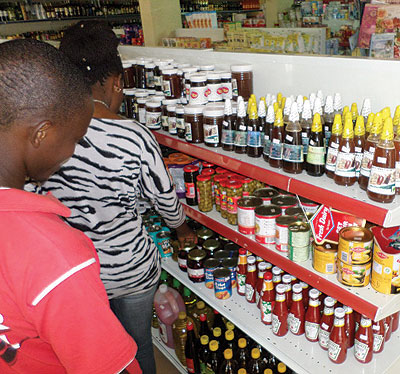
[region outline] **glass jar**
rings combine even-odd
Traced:
[[[199,71],[207,72],[212,71],[215,69],[215,65],[210,64],[206,64],[204,65],[200,65],[199,67]]]
[[[226,177],[220,181],[220,195],[221,193],[220,200],[220,207],[221,217],[226,219],[227,217],[227,184],[229,183],[229,179]]]
[[[182,249],[179,250],[178,255],[178,265],[181,271],[186,272],[187,272],[187,262],[188,254],[191,250],[196,248],[196,245],[191,243],[185,243],[185,244]]]
[[[205,107],[203,114],[203,121],[204,141],[205,145],[209,147],[216,147],[221,146],[221,142],[222,126],[224,115],[224,109],[217,107]]]
[[[148,93],[143,90],[138,90],[136,89],[134,96],[134,97],[133,118],[136,120],[140,122],[139,119],[139,105],[137,101],[139,99],[145,99],[145,102],[148,98]]]
[[[207,98],[208,102],[218,102],[223,100],[222,95],[222,93],[221,78],[219,73],[212,72],[207,74]]]
[[[200,105],[188,105],[184,107],[185,132],[185,138],[187,142],[194,143],[204,143],[203,120],[203,113],[204,107]]]
[[[134,119],[135,99],[135,93],[136,89],[124,89],[124,101],[123,101],[125,109],[124,113],[126,118],[133,119]]]
[[[162,102],[162,114],[161,118],[162,124],[162,129],[165,131],[169,131],[168,116],[168,112],[167,107],[170,105],[175,105],[179,102],[178,101],[177,99],[164,99]]]
[[[167,99],[179,99],[181,96],[181,89],[180,80],[178,76],[178,70],[176,69],[168,69],[162,71],[163,86],[163,90],[164,94]]]
[[[203,212],[207,212],[211,211],[213,207],[212,192],[212,187],[211,176],[205,175],[200,175],[198,176],[197,177],[197,192],[198,206],[199,210]]]
[[[196,185],[197,181],[197,177],[199,174],[199,167],[194,165],[188,165],[184,167],[184,170],[185,193],[186,203],[191,206],[193,206],[197,205],[198,201],[197,200],[197,193],[196,195],[197,190]]]
[[[144,89],[146,88],[146,84],[145,67],[146,61],[142,60],[138,60],[136,66],[136,88]]]
[[[190,77],[191,75],[197,72],[197,68],[193,67],[182,68],[183,73],[183,77],[182,86],[183,95],[186,97],[186,101],[189,102],[190,94],[190,85],[191,87]]]
[[[208,102],[206,94],[207,90],[207,79],[206,75],[202,74],[192,74],[190,77],[190,92],[189,103],[192,104],[197,104],[202,105],[207,103]]]
[[[146,127],[153,130],[157,130],[161,128],[161,103],[156,101],[151,100],[147,100],[145,104],[145,109],[146,113],[145,115]]]
[[[228,179],[222,174],[218,174],[214,176],[214,197],[216,210],[219,212],[221,211],[222,194],[221,187],[222,189],[221,184],[223,180]]]
[[[237,202],[243,195],[242,182],[233,180],[230,180],[227,184],[227,219],[229,224],[233,225],[237,225]]]
[[[234,98],[239,96],[243,97],[244,101],[248,101],[250,97],[253,92],[253,69],[252,65],[242,64],[244,65],[231,65],[232,79],[232,90]]]
[[[221,78],[221,82],[222,96],[223,100],[230,99],[232,99],[232,76],[231,72],[223,72],[220,74]]]
[[[132,63],[123,63],[123,72],[124,88],[134,88],[135,86],[134,78],[133,73]]]
[[[155,64],[153,63],[146,63],[145,66],[145,70],[146,88],[149,89],[155,89],[154,72],[155,68]]]
[[[146,102],[148,101],[147,97],[145,98],[137,98],[136,103],[137,101],[138,113],[138,119],[137,117],[138,122],[144,125],[146,125]]]
[[[194,249],[189,252],[188,256],[187,265],[187,270],[188,276],[191,281],[195,283],[199,283],[204,282],[204,262],[206,258],[206,252],[201,249]]]
[[[203,244],[202,249],[206,252],[207,258],[213,257],[215,252],[216,252],[221,249],[221,245],[219,241],[215,239],[207,239]]]
[[[185,130],[184,111],[184,107],[181,105],[176,105],[176,125],[177,133],[178,137],[184,139],[185,137]]]
[[[168,65],[168,63],[164,61],[159,61],[155,63],[154,74],[154,86],[156,91],[158,92],[162,92],[162,71],[164,68],[165,70]]]
[[[215,233],[211,230],[207,228],[202,228],[204,229],[197,230],[196,235],[197,233],[198,241],[198,245],[201,246],[202,246],[205,241],[214,237],[215,235]]]
[[[176,121],[176,106],[174,105],[169,105],[167,106],[168,120],[168,130],[171,135],[175,135],[177,134]]]

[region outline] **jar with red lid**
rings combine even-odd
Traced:
[[[192,143],[204,143],[203,120],[203,113],[204,107],[200,105],[188,105],[184,107],[185,132],[185,141]]]
[[[217,167],[216,170],[216,174],[224,174],[228,172],[227,170],[221,167]]]
[[[221,145],[222,124],[224,116],[224,112],[223,108],[211,106],[209,107],[206,106],[203,112],[203,121],[204,141],[205,145],[209,147],[217,147]]]
[[[207,161],[203,161],[202,164],[203,169],[208,168],[213,168],[213,169],[215,168],[215,164],[211,163]]]
[[[250,97],[253,92],[253,69],[252,65],[242,64],[236,65],[231,65],[232,79],[232,87],[233,97],[236,98],[241,95],[245,101],[248,101]]]
[[[199,210],[203,212],[207,212],[211,211],[213,207],[212,192],[212,183],[210,175],[204,175],[202,174],[197,176],[197,192],[198,206]]]
[[[184,111],[184,106],[182,105],[176,105],[176,122],[177,134],[179,138],[185,138],[185,130]]]
[[[197,104],[202,105],[207,103],[208,101],[206,93],[207,91],[207,79],[206,75],[202,74],[192,74],[190,77],[190,92],[189,103],[192,104]]]
[[[181,89],[180,80],[178,76],[178,70],[176,69],[168,69],[162,71],[163,86],[163,90],[164,94],[167,99],[179,99],[181,96]]]
[[[220,207],[221,217],[226,219],[228,215],[227,212],[227,190],[229,182],[229,180],[230,179],[226,178],[220,181],[221,190],[221,198]]]
[[[123,63],[123,72],[124,88],[133,88],[135,87],[135,83],[133,74],[133,70],[132,63],[125,62],[127,63]]]
[[[194,249],[189,252],[188,256],[187,265],[187,270],[188,276],[191,281],[195,283],[199,283],[204,282],[205,275],[204,270],[204,262],[206,258],[206,252],[201,249]]]
[[[223,100],[222,94],[221,77],[219,73],[213,72],[211,72],[207,74],[207,92],[206,90],[207,98],[208,102],[218,102]]]
[[[198,201],[197,200],[197,193],[196,195],[197,187],[196,185],[197,181],[197,177],[199,174],[199,167],[194,165],[188,165],[184,167],[184,173],[185,191],[186,203],[191,206],[193,206],[197,205]]]

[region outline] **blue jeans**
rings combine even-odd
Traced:
[[[110,305],[112,310],[126,330],[134,339],[138,346],[138,351],[136,357],[144,374],[156,374],[156,367],[154,357],[152,338],[151,332],[152,310],[154,295],[157,289],[157,284],[154,287],[143,293],[136,295],[125,296],[120,298],[110,299]]]

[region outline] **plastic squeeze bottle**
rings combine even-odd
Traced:
[[[334,308],[335,300],[330,297],[326,297],[324,301],[324,312],[320,322],[320,326],[318,334],[319,345],[326,350],[328,349],[329,339],[329,335],[332,329],[333,324],[334,320]],[[344,309],[343,311],[343,327],[344,325]]]
[[[342,119],[340,114],[336,114],[334,120],[332,127],[332,131],[327,150],[326,165],[325,164],[326,173],[329,178],[333,178],[336,167],[339,146],[341,138],[342,130]]]
[[[268,325],[272,324],[272,311],[274,306],[275,300],[275,293],[273,284],[272,279],[272,273],[267,271],[264,275],[264,279],[261,300],[260,305],[261,315],[261,319],[264,324]]]
[[[302,298],[302,286],[299,284],[294,284],[292,291],[292,304],[290,309],[289,318],[289,327],[291,332],[295,335],[300,335],[304,334],[305,330],[305,312],[303,303]]]

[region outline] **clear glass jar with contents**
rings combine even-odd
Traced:
[[[135,82],[134,78],[133,71],[132,63],[123,62],[123,73],[124,87],[127,88],[134,88],[135,86]]]
[[[146,89],[146,86],[145,67],[146,61],[142,60],[138,60],[136,66],[136,88]]]
[[[178,137],[184,139],[185,137],[185,130],[184,111],[184,106],[182,105],[176,105],[176,125],[177,133]]]
[[[212,185],[211,176],[205,175],[200,175],[198,176],[197,177],[197,192],[198,206],[199,210],[203,212],[207,212],[211,211],[213,207],[212,192]]]
[[[205,104],[208,102],[206,94],[207,88],[207,79],[206,75],[202,74],[192,74],[190,77],[190,92],[189,103],[192,104],[198,104],[200,105]]]
[[[134,119],[140,122],[139,119],[139,105],[138,100],[141,99],[145,99],[145,102],[148,98],[148,93],[143,90],[136,90],[134,95],[133,112],[133,119]]]
[[[146,125],[146,103],[148,100],[147,96],[146,98],[137,98],[136,102],[137,102],[138,111],[138,115],[137,119],[141,124]]]
[[[169,131],[168,117],[168,113],[167,108],[169,105],[175,105],[178,103],[178,99],[164,99],[162,102],[162,115],[161,119],[162,123],[162,129],[165,131]]]
[[[168,69],[162,71],[163,86],[163,90],[164,94],[167,99],[179,99],[181,96],[181,89],[180,80],[178,76],[178,70],[176,69]]]
[[[221,77],[219,73],[213,72],[211,72],[207,74],[207,98],[208,102],[218,102],[223,100],[222,95]]]
[[[168,130],[171,135],[175,135],[177,134],[176,121],[176,106],[174,105],[169,105],[167,106],[168,118]]]
[[[134,119],[135,98],[135,93],[136,89],[124,89],[124,99],[123,103],[125,108],[124,113],[126,118],[133,119]]]
[[[157,92],[162,92],[162,74],[161,72],[162,70],[167,68],[168,64],[167,62],[163,61],[159,61],[155,63],[154,74],[154,80],[155,88]]]
[[[206,106],[203,112],[203,119],[204,141],[205,145],[211,147],[217,147],[221,145],[222,124],[224,116],[224,109],[219,107],[213,106],[209,106],[211,107]]]
[[[185,141],[192,143],[204,143],[203,120],[203,113],[204,107],[200,105],[188,105],[184,107],[185,134]]]
[[[186,97],[186,99],[189,103],[190,93],[190,85],[191,87],[190,77],[191,75],[196,73],[197,72],[197,68],[193,67],[184,67],[186,68],[182,68],[183,76],[182,87],[183,93]]]
[[[243,192],[242,185],[243,185],[241,181],[230,180],[227,184],[227,192],[226,190],[227,198],[227,219],[229,224],[233,225],[237,225],[237,201],[242,198]]]
[[[145,103],[145,115],[146,127],[153,130],[156,130],[161,128],[161,103],[157,101],[149,100],[148,99]]]
[[[185,191],[186,203],[191,206],[194,206],[198,204],[197,197],[197,177],[199,174],[199,167],[194,165],[188,165],[184,167],[184,173]]]
[[[241,95],[245,101],[248,101],[250,97],[253,92],[253,69],[252,65],[242,64],[238,65],[231,65],[232,79],[232,87],[233,97],[236,98]]]
[[[204,262],[206,258],[206,254],[204,250],[200,249],[194,249],[189,252],[188,256],[187,265],[187,271],[189,279],[193,282],[196,283],[204,282]]]
[[[221,82],[222,96],[223,100],[230,99],[232,99],[232,73],[230,72],[221,72],[220,74],[221,78]]]
[[[156,66],[155,64],[150,62],[145,64],[145,72],[146,88],[149,89],[155,89],[154,71]]]

